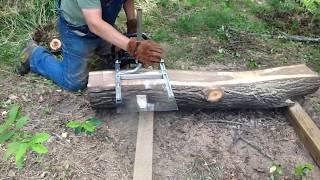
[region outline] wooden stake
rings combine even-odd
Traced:
[[[296,132],[307,149],[319,167],[320,165],[320,130],[311,118],[305,111],[301,106],[299,103],[295,103],[294,105],[288,108],[288,113],[289,119],[291,122]]]
[[[152,165],[153,143],[153,130],[154,112],[140,112],[139,115],[139,121],[137,137],[136,150],[135,156],[134,171],[133,180],[152,180]]]

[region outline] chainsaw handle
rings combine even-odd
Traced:
[[[137,33],[131,33],[129,34],[124,34],[129,38],[137,38]],[[149,40],[150,38],[145,34],[147,33],[142,33],[142,39],[145,40]]]
[[[137,63],[139,64],[133,69],[127,70],[121,70],[120,73],[121,75],[128,74],[132,74],[136,73],[142,68],[142,64],[141,63]]]

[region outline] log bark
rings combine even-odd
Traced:
[[[168,72],[171,84],[179,107],[186,107],[207,109],[212,108],[272,108],[285,107],[293,104],[292,100],[299,98],[316,91],[320,86],[320,79],[319,75],[311,70],[305,64],[295,65],[255,71],[235,72],[210,72],[169,70]],[[115,75],[114,71],[100,71],[98,72],[91,72],[89,76],[88,93],[92,107],[96,109],[105,108],[111,108],[115,107]],[[122,87],[127,90],[122,93],[129,94],[138,91],[143,91],[145,80],[131,80],[129,81],[122,81]]]

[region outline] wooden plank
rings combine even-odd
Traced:
[[[295,103],[294,105],[288,108],[288,113],[289,119],[291,122],[296,132],[307,149],[319,167],[320,165],[320,130],[311,118],[305,111],[301,106],[299,103]]]
[[[134,171],[133,180],[151,180],[152,178],[152,165],[153,143],[153,128],[154,116],[154,112],[140,112],[139,115],[139,121],[137,137],[136,150],[135,156]]]
[[[318,74],[309,69],[305,64],[300,65],[288,66],[254,71],[234,72],[214,72],[192,71],[168,70],[169,78],[179,107],[204,108],[272,108],[285,107],[292,105],[288,99],[293,99],[315,92],[320,86],[320,78]],[[115,76],[114,71],[100,71],[98,72],[91,72],[89,76],[88,89],[89,96],[92,107],[96,109],[101,108],[115,108]],[[158,97],[157,92],[147,88],[157,83],[157,80],[123,80],[120,85],[127,90],[123,92],[124,96],[131,97],[138,93],[145,94],[149,97]]]

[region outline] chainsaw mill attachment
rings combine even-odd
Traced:
[[[115,63],[115,69],[116,75],[115,79],[116,87],[116,97],[117,113],[133,112],[154,111],[173,111],[178,109],[174,95],[171,86],[166,68],[163,60],[160,61],[159,70],[150,72],[144,71],[141,64],[127,53],[122,53],[121,55]],[[137,11],[138,23],[137,33],[136,35],[138,40],[147,39],[147,37],[142,33],[141,28],[142,16],[142,12],[140,9]],[[143,87],[138,87],[133,84],[129,86],[122,87],[122,82],[126,81],[128,85],[132,80],[139,80],[143,82]],[[125,70],[121,70],[122,64],[129,64],[133,69]]]
[[[139,63],[136,68],[132,70],[120,70],[120,61],[116,61],[116,96],[117,112],[130,112],[153,111],[169,111],[178,110],[175,99],[164,63],[163,59],[160,63],[160,70],[152,72],[140,72],[141,65]],[[129,81],[131,80],[139,80],[143,81],[144,87],[133,87],[135,86],[122,87],[121,84],[122,81]]]

